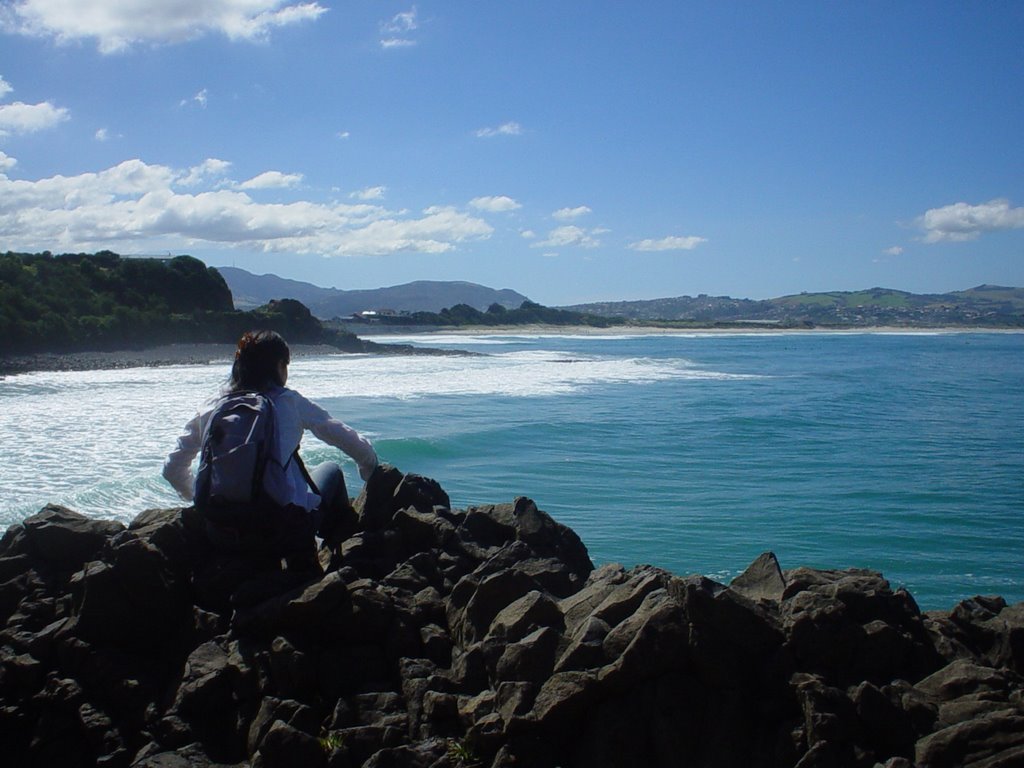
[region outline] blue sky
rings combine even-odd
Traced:
[[[544,304],[707,294],[754,298],[878,286],[939,293],[985,283],[1024,286],[1024,9],[1018,2],[544,2],[328,0],[0,0],[0,250],[192,254],[206,261],[348,289],[381,287],[421,279],[465,280],[519,291]]]

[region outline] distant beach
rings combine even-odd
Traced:
[[[361,330],[351,325],[346,329],[364,338],[385,338],[398,335],[449,335],[480,336],[484,335],[621,336],[693,335],[810,334],[832,333],[837,334],[926,334],[949,333],[1024,333],[1024,328],[992,328],[968,326],[919,327],[886,326],[837,328],[823,327],[801,328],[784,328],[772,326],[722,327],[713,326],[684,328],[657,326],[614,326],[606,327],[584,326],[557,326],[537,325],[421,327],[413,326],[376,327]]]

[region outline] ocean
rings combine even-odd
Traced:
[[[1001,594],[1010,602],[1024,601],[1024,333],[783,333],[429,335],[382,339],[477,353],[466,357],[341,355],[295,359],[288,383],[372,439],[383,461],[440,481],[457,508],[527,497],[581,536],[595,563],[653,564],[682,575],[701,573],[726,584],[764,550],[774,551],[783,567],[872,568],[911,592],[923,609],[946,608],[976,594]],[[92,516],[128,521],[144,509],[179,504],[160,474],[163,459],[196,406],[224,383],[227,363],[102,371],[29,373],[0,379],[0,523],[8,526],[54,502]],[[310,466],[339,454],[307,435],[302,454]],[[353,464],[343,462],[352,495],[361,487]]]

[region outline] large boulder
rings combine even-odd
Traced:
[[[33,554],[46,563],[65,570],[75,570],[87,561],[94,559],[107,543],[108,538],[124,530],[123,524],[112,521],[95,520],[58,505],[48,505],[36,514],[26,519],[23,524],[27,542]]]

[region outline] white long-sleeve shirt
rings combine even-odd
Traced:
[[[288,459],[298,447],[303,433],[307,429],[323,442],[338,448],[355,460],[363,480],[367,480],[379,463],[371,443],[352,428],[331,416],[327,411],[292,389],[277,387],[267,392],[275,406],[279,458]],[[164,462],[163,475],[185,501],[192,501],[194,489],[193,461],[201,449],[204,430],[219,399],[214,397],[188,423],[175,448]],[[291,502],[308,510],[314,510],[320,503],[320,497],[310,489],[297,462],[291,461],[287,466],[288,477],[291,482]]]

